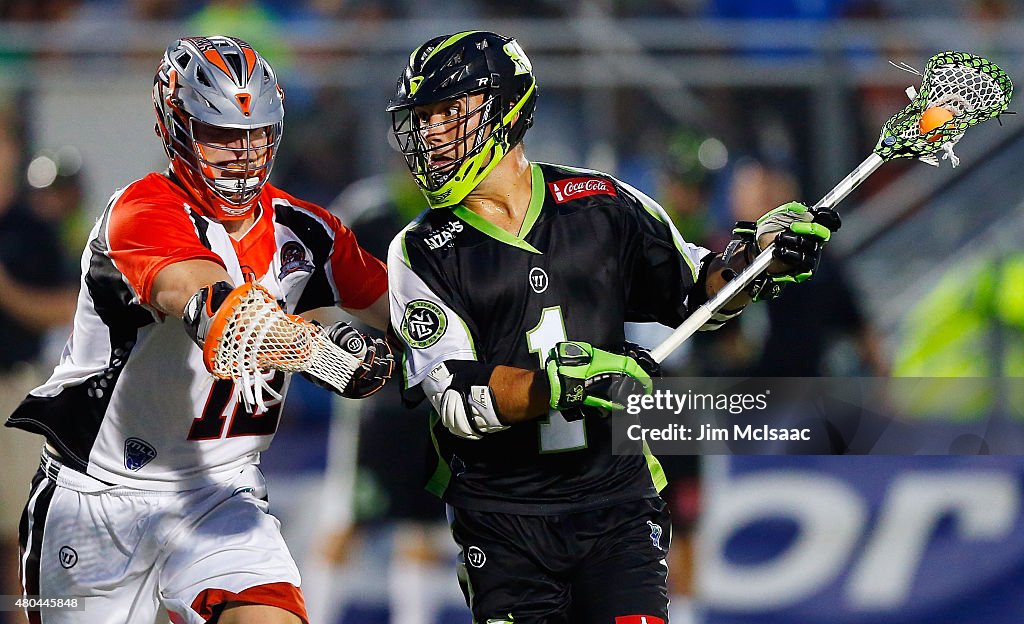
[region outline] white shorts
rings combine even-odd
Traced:
[[[27,505],[27,531],[22,536],[22,580],[27,594],[47,598],[80,597],[84,610],[43,610],[39,616],[32,612],[30,621],[46,624],[106,624],[110,622],[200,624],[213,618],[227,600],[278,606],[307,621],[297,568],[283,540],[278,519],[268,513],[265,482],[257,466],[246,466],[232,481],[181,492],[156,492],[109,485],[64,466],[45,454]]]

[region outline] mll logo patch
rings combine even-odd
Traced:
[[[297,271],[312,272],[314,269],[314,265],[306,260],[306,250],[300,243],[293,241],[288,241],[281,247],[281,269],[278,275],[278,279],[281,280],[286,276]]]
[[[154,447],[143,440],[134,437],[127,439],[125,443],[124,460],[125,468],[131,471],[137,471],[153,460],[157,454]]]
[[[444,335],[447,325],[447,319],[443,310],[435,303],[425,300],[414,300],[407,304],[401,328],[402,335],[411,347],[419,349],[425,349],[435,344]]]

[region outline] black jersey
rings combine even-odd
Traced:
[[[462,206],[426,211],[392,241],[388,261],[392,321],[406,344],[403,366],[405,398],[414,401],[424,398],[419,385],[436,366],[449,360],[471,360],[535,370],[541,368],[550,349],[561,340],[585,341],[600,347],[623,342],[625,321],[657,321],[674,327],[685,317],[686,299],[707,250],[684,241],[660,205],[630,186],[597,171],[534,163],[532,167],[532,199],[519,236],[504,231]],[[654,495],[665,485],[659,462],[652,455],[613,455],[611,445],[611,420],[602,417],[568,421],[555,411],[546,416],[473,441],[453,436],[434,413],[430,425],[438,460],[427,487],[455,507],[529,514],[587,510]]]

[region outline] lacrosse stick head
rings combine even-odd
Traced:
[[[936,153],[943,149],[950,150],[968,128],[999,115],[1006,110],[1012,95],[1012,82],[1003,70],[987,59],[964,52],[947,51],[933,56],[926,65],[920,88],[909,105],[888,120],[883,126],[874,152],[885,160],[909,157],[920,158],[931,164],[937,164]],[[934,107],[940,107],[952,112],[952,118],[922,134],[919,122],[925,111]]]
[[[285,313],[269,291],[256,283],[245,283],[232,291],[223,302],[212,320],[203,348],[204,361],[207,368],[215,377],[234,380],[241,399],[257,413],[282,400],[282,395],[269,386],[269,371],[298,372],[307,371],[341,391],[349,382],[353,373],[361,362],[343,351],[327,338],[321,328],[299,317]]]

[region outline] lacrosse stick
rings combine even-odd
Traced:
[[[900,158],[916,158],[937,166],[939,151],[956,167],[958,160],[951,150],[966,130],[1005,111],[1012,95],[1012,84],[1006,73],[988,60],[968,53],[950,51],[935,55],[926,64],[919,93],[911,87],[907,91],[913,102],[885,122],[880,133],[880,139],[870,155],[813,206],[812,212],[834,207],[885,162]],[[696,310],[667,338],[650,352],[653,358],[660,363],[702,326],[721,308],[767,269],[773,258],[774,244],[769,244],[750,265],[731,280],[712,298]],[[932,129],[919,122],[924,112],[937,107],[945,109],[952,115],[948,120]]]
[[[343,391],[362,362],[333,343],[320,327],[294,315],[286,314],[267,290],[258,284],[246,283],[234,289],[223,302],[213,318],[204,343],[204,361],[208,369],[215,377],[234,380],[236,391],[242,400],[255,414],[282,400],[284,396],[269,385],[269,375],[264,374],[271,369],[287,372],[306,372],[333,387],[339,392]]]

